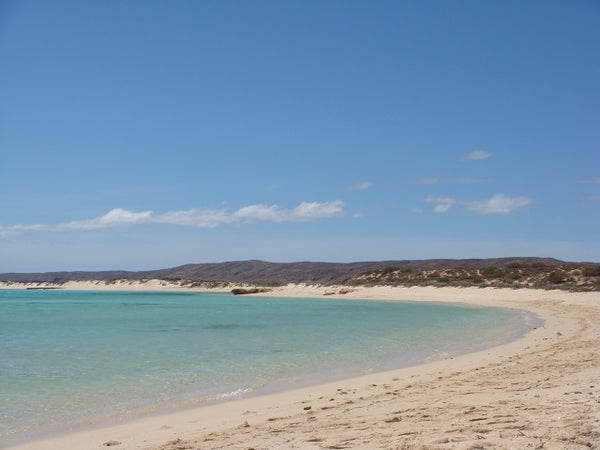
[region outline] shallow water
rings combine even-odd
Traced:
[[[234,397],[260,391],[414,364],[429,358],[442,357],[497,344],[514,338],[533,326],[536,319],[528,313],[518,310],[407,302],[350,301],[346,300],[237,297],[230,294],[189,292],[21,291],[0,291],[0,443],[6,444],[14,439],[106,419]]]

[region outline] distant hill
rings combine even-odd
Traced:
[[[580,285],[587,290],[599,283],[600,266],[595,264],[566,262],[551,258],[513,258],[404,260],[343,263],[307,262],[275,263],[256,260],[198,264],[189,264],[167,269],[134,272],[128,271],[19,273],[0,274],[0,281],[62,283],[69,281],[85,281],[90,280],[111,281],[119,279],[137,280],[154,279],[199,283],[226,284],[238,283],[268,286],[273,286],[291,283],[322,284],[344,284],[438,285],[442,284],[511,286],[516,287],[543,287],[547,284],[565,287]]]
[[[434,268],[390,267],[366,272],[346,280],[345,284],[362,286],[367,285],[415,286],[423,285],[467,287],[468,286],[520,288],[559,289],[578,291],[600,291],[600,264],[578,263],[562,263],[557,265],[540,262],[525,262],[525,259],[511,261],[507,264],[491,265],[483,267],[456,267]]]

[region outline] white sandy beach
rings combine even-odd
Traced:
[[[502,448],[588,449],[600,446],[600,292],[582,293],[521,289],[426,287],[399,288],[385,287],[356,288],[297,286],[293,285],[275,289],[261,296],[330,297],[353,299],[406,300],[462,303],[527,309],[539,315],[546,323],[516,341],[482,351],[412,367],[357,377],[305,388],[143,418],[88,430],[76,430],[64,435],[15,447],[23,449],[126,449],[301,448],[352,448],[447,449]],[[72,289],[182,289],[154,282],[123,285],[88,282],[70,283],[62,287]]]

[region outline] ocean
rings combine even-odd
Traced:
[[[0,290],[0,447],[22,439],[142,414],[224,400],[414,364],[476,350],[511,340],[535,326],[537,318],[521,310],[430,303],[234,296],[228,293],[182,292],[23,290]]]

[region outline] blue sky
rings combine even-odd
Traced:
[[[172,1],[4,1],[0,5],[0,272],[161,268],[187,263],[249,259],[334,261],[519,256],[547,256],[570,260],[600,261],[600,4],[596,1],[374,1]]]

